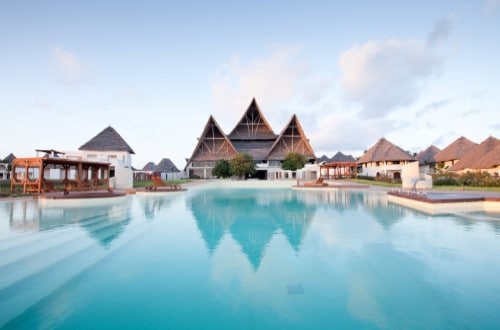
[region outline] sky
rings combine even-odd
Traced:
[[[192,153],[209,117],[213,115],[225,133],[229,134],[254,98],[276,134],[280,133],[293,114],[297,115],[317,157],[325,154],[331,157],[338,151],[357,157],[383,137],[413,154],[433,145],[442,149],[462,135],[478,144],[491,135],[500,139],[500,0],[463,1],[459,0],[423,1],[216,1],[53,1],[5,0],[0,2],[0,159],[12,152],[18,157],[34,156],[37,149],[75,150],[111,124],[135,151],[132,162],[134,167],[141,168],[149,161],[157,163],[163,158],[170,158],[181,170]]]

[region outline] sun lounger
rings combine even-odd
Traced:
[[[165,190],[183,190],[179,184],[174,184],[168,183],[162,180],[159,176],[155,175],[151,175],[152,185],[146,186],[146,190],[160,190],[158,189]]]
[[[304,187],[324,187],[328,186],[328,184],[324,182],[324,178],[322,177],[321,177],[316,180],[317,181],[312,182],[308,182],[304,183]]]

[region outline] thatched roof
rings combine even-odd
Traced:
[[[325,155],[320,156],[322,157],[317,158],[317,162],[319,163],[326,162],[330,162],[330,158]]]
[[[231,160],[237,153],[247,153],[257,162],[269,160],[283,160],[286,154],[292,151],[303,154],[310,160],[315,160],[315,155],[310,145],[296,116],[294,114],[279,136],[272,131],[271,127],[262,114],[254,98],[250,105],[238,123],[229,135],[225,134],[211,115],[194,150],[192,155],[187,161],[187,166],[194,161],[199,162],[209,162],[221,159]]]
[[[433,164],[437,163],[436,162],[434,157],[437,153],[441,151],[440,149],[433,145],[431,145],[426,149],[418,153],[415,158],[418,160],[420,165]]]
[[[498,144],[497,144],[495,148],[476,162],[473,167],[475,169],[482,169],[484,170],[494,168],[500,166],[500,143]]]
[[[490,136],[478,145],[473,146],[458,162],[451,166],[448,170],[451,171],[458,171],[466,169],[481,168],[480,163],[483,157],[484,157],[494,150],[500,143],[500,140]]]
[[[313,150],[306,137],[300,122],[294,113],[291,118],[271,148],[268,155],[268,159],[279,160],[284,159],[287,153],[294,152],[304,155],[309,160],[315,160],[316,158]]]
[[[12,163],[13,160],[16,159],[16,158],[13,153],[11,153],[6,157],[4,158],[2,162],[5,163]]]
[[[155,166],[154,162],[148,162],[147,165],[146,163],[142,169],[144,171],[149,171],[153,172],[155,168],[156,164]]]
[[[135,155],[135,153],[133,150],[114,128],[110,126],[106,128],[80,147],[79,150],[96,151],[125,151]]]
[[[346,155],[339,151],[331,158],[330,162],[354,162],[356,161],[354,157],[351,155]]]
[[[257,162],[261,161],[266,160],[269,152],[274,143],[274,140],[263,140],[265,141],[257,140],[236,140],[232,142],[237,151],[241,153],[246,153],[252,156],[253,160]]]
[[[475,146],[477,146],[477,144],[473,142],[462,136],[453,142],[434,156],[436,162],[442,162],[454,160],[458,160],[464,156]]]
[[[240,120],[228,136],[229,140],[243,139],[247,140],[252,139],[270,139],[275,140],[276,136],[273,131],[270,125],[265,118],[261,112],[254,98]]]
[[[154,170],[154,172],[161,173],[169,173],[180,172],[179,170],[171,160],[167,158],[163,158],[156,166]]]
[[[378,142],[374,145],[358,160],[358,164],[373,162],[382,161],[407,161],[413,159],[409,154],[399,147],[395,145],[383,137],[378,140]]]
[[[212,115],[211,114],[207,122],[190,159],[189,158],[188,164],[192,161],[215,161],[220,159],[224,159],[228,160],[235,156],[238,152],[237,150],[222,130]]]

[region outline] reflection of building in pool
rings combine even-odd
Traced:
[[[302,241],[312,220],[315,213],[315,206],[306,204],[297,199],[295,194],[291,194],[287,191],[283,192],[269,191],[263,196],[261,191],[257,193],[250,191],[236,197],[229,191],[222,192],[204,191],[190,198],[187,202],[193,213],[199,230],[209,252],[213,253],[226,234],[231,236],[240,246],[243,252],[247,257],[254,269],[258,268],[264,256],[267,247],[274,235],[281,234],[286,238],[293,250],[298,252]]]
[[[99,205],[91,207],[67,207],[39,208],[36,204],[31,201],[17,201],[9,204],[9,222],[10,228],[15,230],[36,231],[46,231],[60,229],[64,227],[77,225],[82,228],[103,247],[109,247],[112,242],[121,236],[126,227],[129,223],[131,218],[128,208],[124,207],[125,203],[112,204],[106,205]]]
[[[165,198],[165,196],[161,196],[155,197],[150,195],[140,199],[140,204],[143,210],[146,219],[152,219],[163,209],[164,209],[173,203],[171,202],[179,196],[168,196],[171,198]]]
[[[357,220],[364,217],[374,217],[384,228],[388,228],[392,224],[400,220],[409,212],[414,212],[394,204],[388,203],[386,192],[376,192],[356,191],[339,189],[338,190],[309,191],[298,195],[300,199],[309,204],[315,204],[319,208],[334,208],[337,214],[344,216],[348,219],[353,218]]]

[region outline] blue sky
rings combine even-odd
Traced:
[[[18,157],[34,155],[34,149],[75,150],[109,125],[113,126],[135,150],[133,165],[140,168],[148,161],[158,162],[165,157],[171,158],[180,169],[191,154],[210,114],[214,116],[226,133],[230,132],[254,97],[276,133],[280,132],[293,113],[297,114],[318,157],[324,154],[331,156],[338,151],[358,156],[383,136],[406,150],[418,152],[433,144],[442,149],[462,135],[478,143],[492,135],[499,138],[500,126],[500,0],[453,1],[264,1],[248,2],[226,1],[79,1],[1,1],[0,7],[0,159],[12,152]]]

